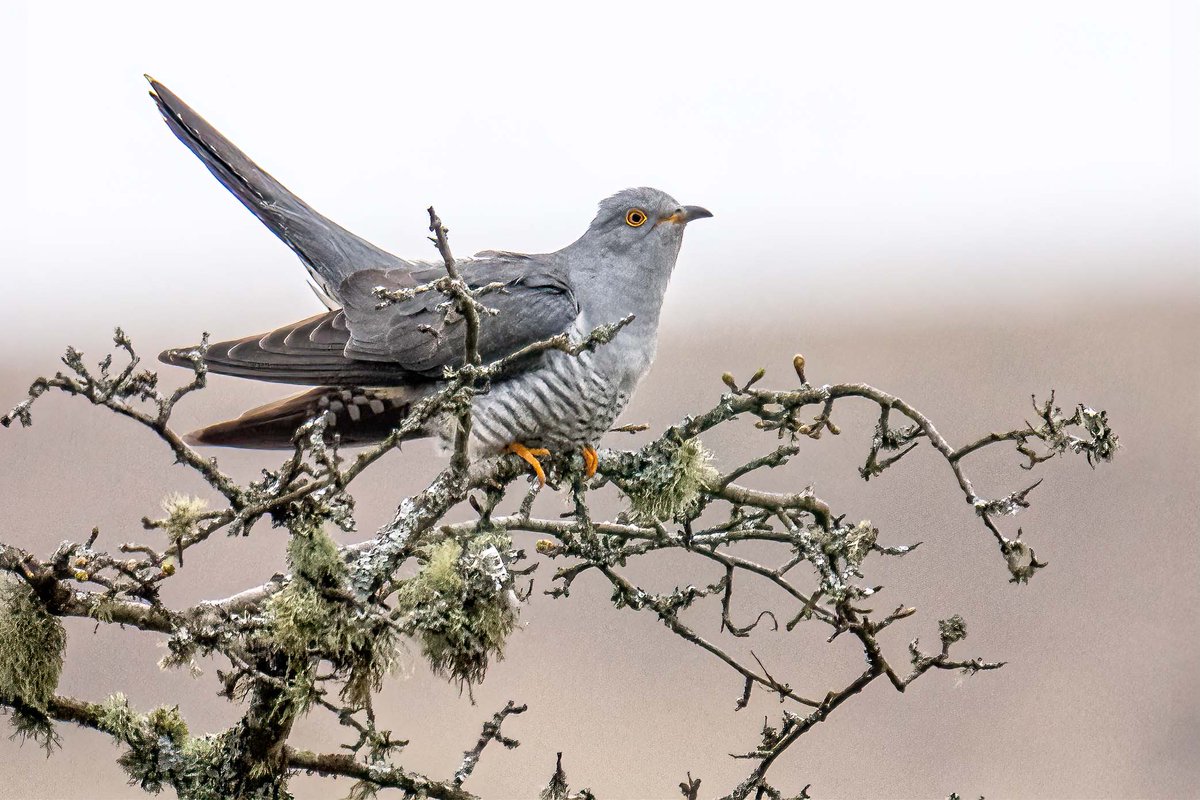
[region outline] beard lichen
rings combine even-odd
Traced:
[[[621,481],[620,487],[628,498],[636,519],[645,522],[659,522],[691,516],[698,510],[704,490],[714,485],[720,474],[712,464],[713,456],[696,437],[678,444],[662,442],[651,446],[659,452],[646,452],[647,458],[634,475]]]
[[[66,637],[65,631],[60,621],[46,610],[27,584],[8,578],[0,578],[0,697],[11,699],[39,712],[44,712],[54,695],[61,674]]]
[[[347,568],[336,545],[319,524],[297,525],[293,528],[288,550],[288,560],[292,570],[292,580],[269,600],[267,607],[268,632],[271,643],[297,665],[324,658],[344,681],[342,696],[354,705],[364,705],[371,690],[378,691],[386,674],[395,666],[397,658],[397,629],[387,618],[364,607],[347,588]],[[298,711],[306,710],[312,699],[311,693],[299,692],[292,698]]]
[[[420,555],[424,563],[419,574],[403,582],[396,596],[397,609],[402,615],[404,631],[418,640],[434,672],[469,685],[481,681],[486,673],[490,658],[503,659],[505,641],[517,625],[517,613],[498,575],[503,564],[496,564],[497,554],[511,549],[511,538],[502,533],[490,533],[473,538],[465,546],[450,538],[426,547]]]

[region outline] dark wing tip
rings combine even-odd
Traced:
[[[282,437],[263,436],[259,431],[244,429],[239,418],[217,423],[194,430],[181,437],[185,444],[193,447],[206,446],[262,449],[278,449],[291,445],[291,432]]]
[[[150,85],[149,96],[157,103],[161,105],[163,101],[162,95],[165,93],[169,94],[169,90],[153,77],[148,74],[142,75]]]
[[[195,352],[196,347],[186,347],[182,348],[172,348],[162,351],[158,356],[158,360],[162,363],[177,366],[191,367],[193,363],[189,355]]]
[[[251,426],[248,430],[242,419],[233,419],[206,426],[192,431],[181,437],[188,446],[220,446],[276,449],[286,444],[290,444],[290,432],[281,442],[278,438],[264,437]]]

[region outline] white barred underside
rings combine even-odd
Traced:
[[[494,385],[491,391],[476,398],[473,411],[471,451],[481,455],[498,453],[515,441],[529,447],[543,447],[553,450],[563,450],[597,443],[609,429],[626,404],[639,375],[631,374],[593,353],[584,353],[576,357],[552,351],[540,367]]]

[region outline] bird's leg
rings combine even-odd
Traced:
[[[587,478],[591,478],[596,474],[598,466],[598,453],[591,445],[587,445],[582,448],[582,454],[585,464],[585,474]]]
[[[548,449],[542,448],[530,449],[519,443],[515,442],[507,446],[504,452],[515,454],[531,466],[539,481],[539,485],[544,486],[546,482],[546,476],[537,456],[548,456],[550,453]]]

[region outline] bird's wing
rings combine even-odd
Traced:
[[[462,364],[465,326],[461,317],[438,308],[448,298],[433,290],[379,309],[380,300],[372,292],[377,287],[410,288],[444,275],[443,267],[425,270],[363,270],[350,277],[340,287],[346,306],[259,335],[212,344],[206,354],[207,369],[215,373],[283,383],[336,386],[406,386],[438,379],[444,367]],[[485,363],[567,330],[579,314],[574,294],[555,268],[536,259],[506,254],[504,258],[461,261],[462,278],[475,288],[498,282],[504,287],[481,296],[481,302],[499,313],[480,317],[479,351]],[[190,366],[189,349],[166,350],[160,357],[165,363]]]
[[[351,338],[344,314],[335,309],[262,334],[211,344],[204,359],[208,370],[214,373],[265,381],[303,385],[336,386],[395,386],[408,384],[419,378],[391,364],[348,358],[343,351]],[[192,347],[166,350],[160,356],[160,361],[180,366],[191,366]]]
[[[344,353],[351,358],[395,363],[406,370],[432,377],[440,376],[444,367],[462,364],[466,324],[457,313],[446,314],[441,306],[448,300],[441,292],[430,291],[380,309],[375,287],[391,289],[410,288],[445,274],[441,266],[420,270],[365,270],[349,277],[338,290],[345,302],[344,312],[351,336]],[[465,282],[474,289],[496,284],[500,286],[480,296],[480,303],[498,313],[481,315],[478,348],[484,363],[510,354],[525,346],[568,330],[577,317],[580,309],[560,264],[552,259],[507,253],[493,257],[460,260],[458,267]]]
[[[299,256],[315,282],[318,292],[337,300],[337,287],[347,276],[360,269],[405,269],[413,265],[379,248],[345,229],[318,213],[262,169],[165,86],[147,76],[152,88],[151,94],[169,128],[205,165],[216,178],[267,227]]]

